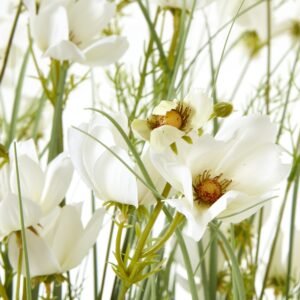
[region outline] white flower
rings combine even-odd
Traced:
[[[97,210],[85,228],[82,223],[80,209],[74,206],[67,205],[62,208],[57,207],[55,211],[41,221],[39,225],[34,227],[34,230],[26,229],[26,238],[29,261],[30,273],[32,277],[45,275],[58,274],[69,270],[80,264],[82,260],[87,254],[89,250],[95,242],[103,222],[104,210]],[[19,247],[17,235],[12,235],[9,240],[9,259],[14,269],[17,270],[18,263]],[[22,273],[26,277],[24,263]]]
[[[276,129],[269,121],[267,117],[260,116],[236,117],[229,118],[215,138],[205,135],[193,140],[193,144],[189,144],[183,141],[177,143],[178,156],[169,149],[163,153],[152,153],[153,163],[161,174],[173,187],[185,196],[181,199],[173,199],[168,202],[187,217],[187,233],[196,240],[200,239],[205,231],[207,224],[217,217],[224,221],[231,222],[239,222],[257,211],[265,202],[266,198],[270,197],[270,191],[287,176],[290,166],[282,163],[280,158],[282,151],[280,147],[274,144]]]
[[[132,122],[132,129],[142,138],[150,141],[151,146],[155,148],[157,151],[161,151],[186,134],[193,129],[196,130],[202,127],[206,123],[213,113],[213,104],[211,99],[205,95],[199,90],[194,90],[186,96],[184,100],[180,101],[176,99],[172,101],[161,101],[154,109],[151,116],[146,120],[141,120],[137,119]]]
[[[92,137],[96,138],[109,148],[132,168],[134,168],[134,164],[128,153],[127,145],[121,135],[112,123],[107,119],[101,116],[96,115],[89,124],[85,123],[78,126],[82,132],[74,128],[69,129],[68,140],[70,156],[75,168],[87,186],[95,192],[97,197],[106,201],[113,201],[137,206],[138,202],[137,181],[134,175],[130,172],[126,166],[104,147]],[[125,115],[120,113],[112,116],[118,121],[119,125],[128,133],[128,122]],[[85,132],[92,136],[85,135]]]
[[[72,0],[42,1],[38,11],[35,10],[35,4],[33,0],[25,1],[30,14],[30,27],[33,38],[45,55],[61,61],[65,60],[77,62],[91,66],[104,66],[116,62],[124,53],[128,47],[128,43],[125,37],[112,36],[100,38],[99,36],[101,32],[113,16],[115,12],[115,4],[104,0],[80,0],[78,1]]]
[[[70,159],[63,153],[57,157],[47,166],[46,171],[42,169],[39,161],[33,140],[17,143],[18,164],[22,201],[25,222],[25,226],[35,225],[42,216],[47,214],[59,204],[63,200],[71,182],[73,171],[72,165]],[[0,239],[6,236],[10,233],[21,229],[20,223],[18,197],[18,192],[16,168],[13,146],[10,151],[10,160],[9,165],[4,166],[0,172],[1,182],[0,215]]]

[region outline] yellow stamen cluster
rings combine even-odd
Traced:
[[[172,126],[176,128],[184,131],[191,113],[191,109],[187,106],[180,102],[175,109],[173,109],[169,111],[164,115],[153,115],[149,118],[148,119],[148,123],[150,128],[153,129],[166,125]]]
[[[232,181],[233,180],[229,180],[225,179],[221,180],[222,175],[223,176],[222,172],[219,176],[211,177],[210,171],[204,170],[203,174],[199,175],[195,178],[193,186],[194,192],[194,200],[200,204],[204,204],[211,205],[217,201],[226,191],[226,190]]]

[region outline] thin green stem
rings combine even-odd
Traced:
[[[297,174],[295,178],[293,194],[291,210],[290,231],[289,244],[288,261],[288,265],[286,277],[286,284],[285,293],[286,299],[289,299],[290,285],[291,278],[294,249],[295,226],[296,216],[297,203],[298,197],[299,181],[300,165],[298,165],[297,172]]]
[[[56,77],[55,88],[55,104],[52,125],[51,135],[49,147],[48,162],[55,158],[57,155],[63,151],[63,122],[62,118],[63,114],[64,96],[64,89],[67,75],[68,65],[67,61],[61,64],[57,61],[54,61],[53,64]]]
[[[100,290],[99,294],[97,298],[98,300],[102,300],[104,288],[106,278],[106,274],[108,263],[109,257],[112,241],[113,233],[115,224],[113,221],[111,224],[110,230],[109,237],[106,254],[105,259],[104,268],[103,270],[101,283]]]
[[[267,6],[267,68],[266,72],[267,74],[265,94],[265,100],[266,114],[268,115],[270,112],[270,92],[271,88],[270,84],[271,74],[271,37],[272,39],[271,24],[272,20],[271,19],[271,15],[272,11],[271,6],[271,0],[267,0],[266,4]]]
[[[31,283],[29,265],[29,261],[28,257],[27,246],[25,230],[25,223],[23,211],[22,198],[20,180],[18,164],[18,160],[16,142],[14,142],[14,155],[16,167],[17,183],[18,196],[19,208],[20,221],[21,225],[22,246],[23,250],[23,254],[25,258],[25,262],[26,280],[26,290],[27,300],[31,300],[32,299],[31,294]]]
[[[22,259],[23,255],[22,244],[20,244],[19,247],[18,263],[17,276],[16,293],[16,300],[19,300],[20,298],[21,282],[22,266]]]
[[[3,63],[0,74],[0,86],[4,77],[4,76],[8,61],[10,52],[12,48],[12,45],[18,22],[20,15],[22,10],[23,2],[24,1],[20,0],[19,3],[15,17],[13,23],[8,42],[6,48],[4,56]]]
[[[177,213],[167,230],[162,237],[160,237],[158,242],[145,252],[142,255],[142,257],[146,257],[151,255],[155,253],[163,247],[168,239],[171,237],[177,228],[184,219],[184,216],[179,213]]]

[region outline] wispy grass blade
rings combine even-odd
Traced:
[[[31,281],[29,263],[27,244],[26,240],[25,223],[23,211],[22,198],[20,180],[18,164],[18,159],[16,142],[13,143],[14,149],[14,155],[16,167],[17,185],[18,194],[19,206],[19,211],[21,227],[22,244],[24,259],[25,257],[25,262],[26,282],[26,294],[27,300],[31,300],[32,299],[31,290]]]

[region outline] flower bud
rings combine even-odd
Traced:
[[[233,105],[231,103],[225,102],[220,102],[214,105],[214,113],[216,117],[219,117],[223,118],[227,117],[232,113],[233,109]]]

